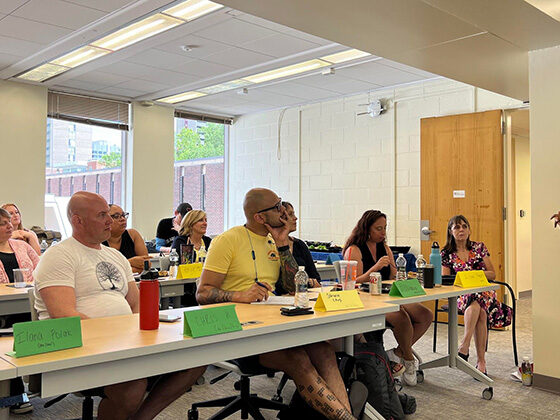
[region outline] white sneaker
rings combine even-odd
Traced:
[[[410,386],[416,386],[417,384],[417,374],[416,361],[414,360],[404,360],[405,371],[403,375],[402,376],[404,384]]]
[[[388,357],[389,360],[395,363],[398,363],[404,365],[403,359],[395,354],[395,349],[397,348],[392,348],[394,349],[387,350],[386,353]]]

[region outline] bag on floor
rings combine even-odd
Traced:
[[[368,403],[381,415],[386,419],[404,419],[405,415],[395,384],[384,348],[382,342],[373,341],[366,343],[355,344],[354,355],[356,362],[356,370],[357,380],[361,381],[368,389]],[[412,414],[416,408],[416,402],[414,397],[402,394],[407,406],[407,411],[414,410],[406,414]]]

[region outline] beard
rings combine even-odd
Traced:
[[[266,223],[272,227],[275,228],[279,228],[285,225],[283,224],[279,217],[278,218],[274,220],[272,219],[267,215],[265,215]]]

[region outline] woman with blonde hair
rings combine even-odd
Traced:
[[[182,219],[179,231],[179,235],[174,240],[170,249],[175,249],[180,255],[181,251],[181,245],[185,245],[192,244],[198,256],[195,260],[205,257],[211,242],[211,238],[205,235],[207,228],[207,216],[205,212],[201,210],[190,210]]]
[[[22,240],[29,244],[38,255],[41,255],[41,250],[38,238],[34,231],[24,228],[22,222],[21,213],[19,209],[16,204],[10,203],[6,203],[1,206],[1,208],[7,210],[11,217],[11,222],[13,226],[12,239]]]

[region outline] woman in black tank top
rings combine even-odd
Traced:
[[[148,251],[142,238],[138,231],[134,229],[126,229],[128,214],[124,212],[120,206],[111,203],[109,213],[113,220],[111,227],[111,235],[109,239],[103,242],[103,245],[109,246],[118,250],[127,258],[133,271],[139,273],[143,271],[144,260],[149,259]]]
[[[357,277],[357,282],[368,282],[370,272],[380,272],[383,280],[395,279],[396,273],[396,267],[393,255],[389,247],[385,244],[387,219],[385,214],[377,210],[368,210],[362,216],[353,230],[345,245],[343,252],[345,260],[353,260],[358,262]],[[403,375],[404,383],[410,386],[416,385],[416,365],[411,346],[428,330],[432,320],[432,312],[421,304],[416,304],[401,305],[401,309],[397,312],[386,314],[386,320],[391,325],[398,347],[387,351],[390,360],[405,365],[405,371]]]

